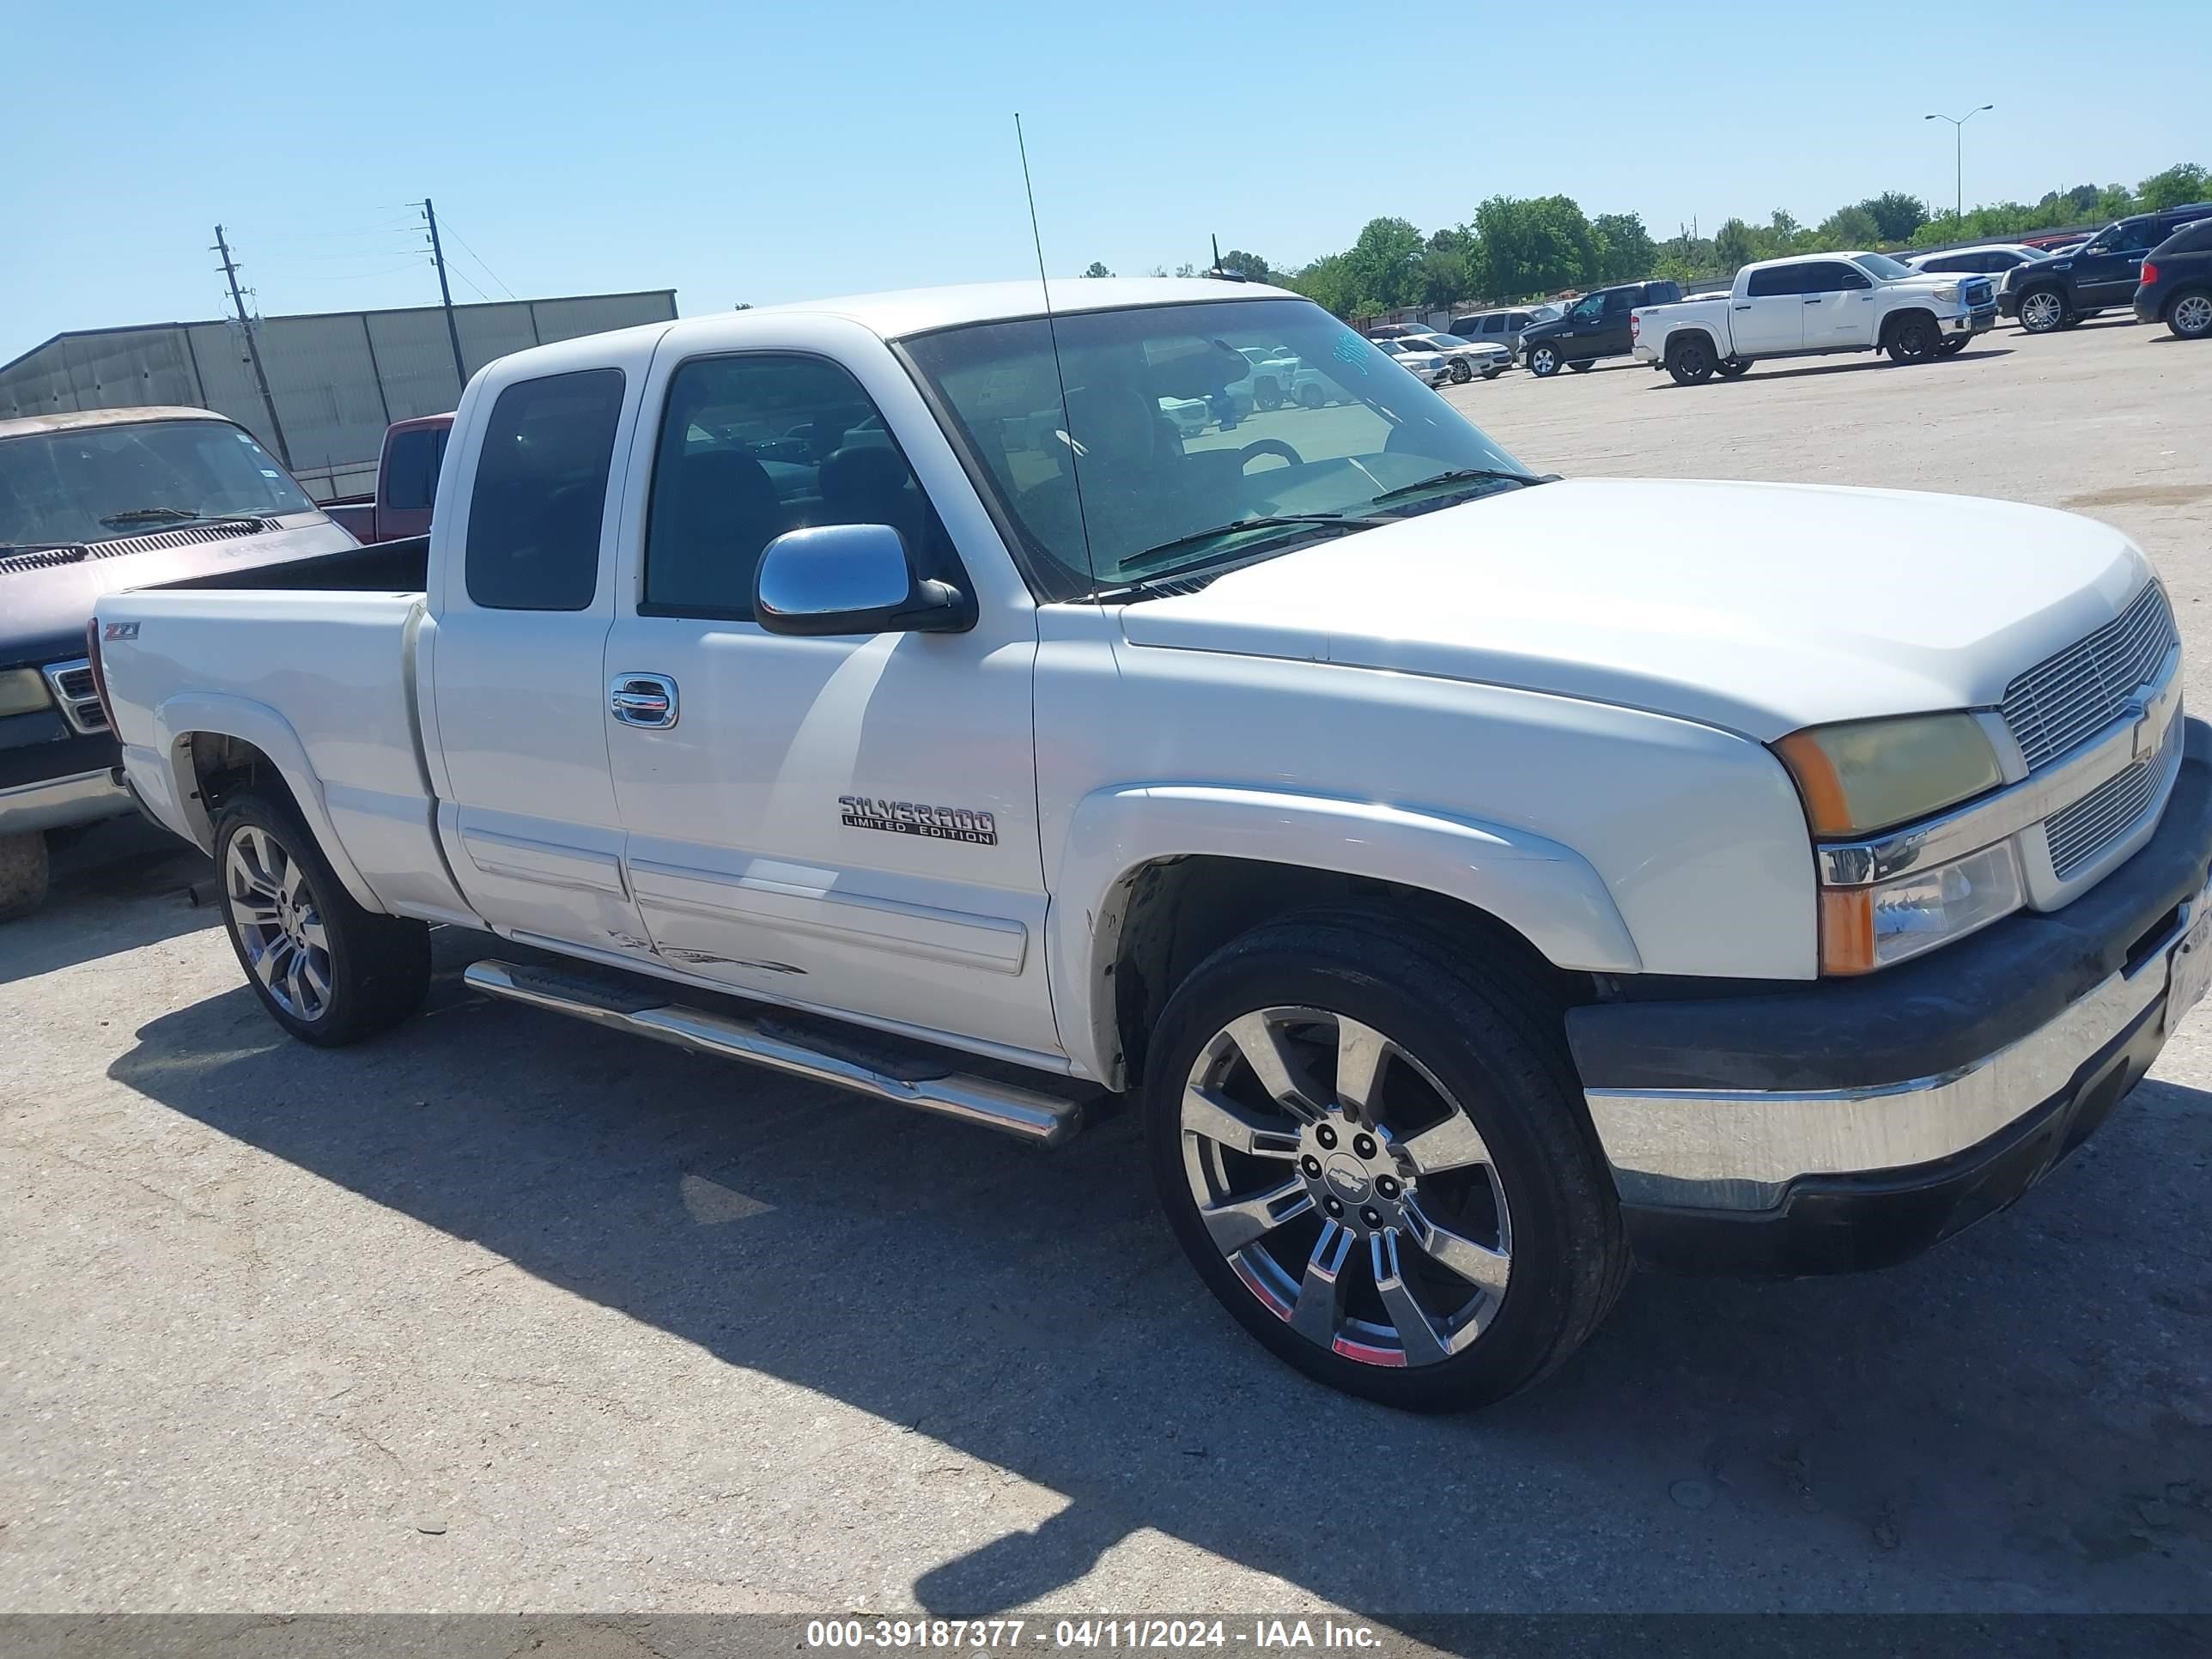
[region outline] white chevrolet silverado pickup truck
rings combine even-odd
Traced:
[[[1852,252],[1753,263],[1740,270],[1729,295],[1637,308],[1631,315],[1633,355],[1655,368],[1665,368],[1680,385],[1741,376],[1759,359],[1884,349],[1895,362],[1922,362],[1955,354],[1996,324],[1996,286],[1988,277],[1918,272],[1885,254]]]
[[[2207,979],[2212,733],[2181,716],[2176,623],[2145,555],[2100,523],[1990,500],[1756,484],[1540,479],[1371,345],[1298,296],[1246,285],[1092,280],[958,289],[867,297],[667,323],[520,351],[479,371],[460,404],[420,576],[373,592],[343,559],[104,598],[93,636],[129,783],[152,815],[216,857],[228,927],[250,984],[288,1031],[334,1045],[394,1025],[424,996],[433,923],[513,942],[465,974],[479,991],[1056,1144],[1113,1093],[1140,1101],[1159,1200],[1206,1286],[1267,1346],[1329,1383],[1407,1407],[1474,1406],[1540,1377],[1595,1329],[1637,1258],[1698,1270],[1796,1274],[1893,1263],[2012,1201],[2082,1140],[2144,1073]],[[1244,378],[1249,347],[1288,348],[1342,395],[1188,435],[1158,413]]]

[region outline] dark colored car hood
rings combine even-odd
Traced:
[[[84,630],[100,598],[122,590],[154,586],[241,568],[277,564],[356,546],[351,536],[317,512],[269,520],[271,529],[206,540],[190,525],[93,545],[90,557],[9,569],[0,561],[0,667],[46,663],[84,655]]]

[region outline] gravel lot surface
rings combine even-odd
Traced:
[[[179,897],[198,861],[125,823],[70,850],[52,906],[0,939],[0,1609],[110,1609],[1153,1610],[2212,1610],[2212,1249],[2206,1230],[2212,1013],[2199,1012],[2096,1141],[2013,1210],[1907,1267],[1853,1279],[1754,1285],[1640,1276],[1598,1340],[1537,1393],[1468,1419],[1401,1417],[1319,1390],[1269,1359],[1205,1297],[1154,1212],[1127,1118],[1055,1154],[462,994],[471,939],[445,935],[429,1016],[361,1048],[322,1054],[283,1038],[246,989],[213,914]],[[2211,708],[2212,349],[2102,321],[2043,340],[2006,329],[1958,359],[1915,368],[1837,358],[1685,390],[1636,367],[1455,388],[1452,398],[1539,470],[1829,481],[2009,495],[2087,512],[2123,527],[2161,562],[2192,651],[2191,700]]]

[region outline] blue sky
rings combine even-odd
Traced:
[[[208,245],[221,219],[268,313],[433,302],[437,291],[407,203],[430,193],[452,234],[457,299],[675,286],[685,313],[855,289],[1016,276],[1032,267],[1011,115],[1024,113],[1049,264],[1071,274],[1095,258],[1126,275],[1206,256],[1207,232],[1284,264],[1340,247],[1374,214],[1402,214],[1425,229],[1465,220],[1486,195],[1569,192],[1589,211],[1638,210],[1655,233],[1785,208],[1804,222],[1885,187],[1950,199],[1952,131],[1921,115],[1995,102],[1966,130],[1968,202],[2141,177],[2185,158],[2212,163],[2212,116],[2202,55],[2170,44],[2200,38],[2203,0],[2118,0],[2099,8],[2028,0],[2001,10],[1863,3],[1423,9],[1121,0],[1115,4],[175,4],[173,0],[5,1],[13,95],[0,193],[0,362],[62,330],[217,315],[224,301]]]

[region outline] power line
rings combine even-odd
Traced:
[[[477,255],[458,230],[453,230],[455,239],[472,260],[512,299],[517,298],[512,288]],[[452,228],[449,221],[448,228]]]

